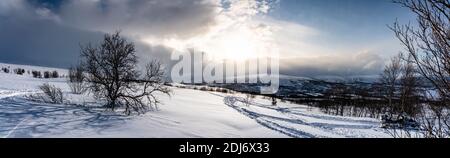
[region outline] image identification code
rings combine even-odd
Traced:
[[[245,153],[266,153],[270,152],[270,144],[268,143],[223,143],[222,146],[217,147],[219,146],[200,144],[190,144],[189,142],[185,142],[187,143],[185,144],[180,145],[179,152],[182,153],[204,153],[209,156],[210,155],[215,151],[219,152],[228,153],[234,153],[239,155]]]

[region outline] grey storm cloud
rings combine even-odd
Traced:
[[[94,41],[98,40],[102,37],[101,33],[84,31],[76,29],[65,27],[58,24],[54,21],[41,16],[37,8],[23,1],[11,1],[5,0],[0,5],[0,10],[4,10],[0,14],[0,61],[2,62],[37,65],[61,67],[65,67],[74,63],[78,58],[79,41]]]
[[[79,56],[79,46],[90,42],[97,43],[102,39],[104,33],[108,33],[120,30],[128,37],[152,35],[157,37],[166,36],[174,36],[181,37],[199,33],[206,30],[213,21],[212,15],[213,9],[212,4],[196,0],[176,0],[172,1],[160,0],[100,0],[96,1],[90,0],[68,0],[62,1],[56,6],[52,6],[47,3],[40,3],[39,1],[9,0],[0,1],[0,62],[60,67],[67,67],[77,63]],[[137,45],[138,54],[145,60],[151,57],[168,62],[171,50],[162,46],[153,46],[145,44],[134,38],[128,38]]]
[[[71,0],[62,4],[55,12],[60,18],[62,22],[67,25],[89,30],[110,32],[119,29],[127,33],[137,36],[152,36],[161,37],[174,36],[181,38],[203,33],[208,31],[209,27],[214,24],[218,6],[213,1],[197,0],[107,0],[101,0],[97,1],[87,0]]]
[[[148,37],[158,39],[174,37],[182,39],[208,32],[211,27],[217,24],[215,20],[221,11],[216,0],[207,1],[203,0],[62,0],[55,4],[38,0],[0,0],[0,62],[59,67],[66,68],[71,65],[77,64],[79,58],[80,44],[99,43],[102,39],[104,34],[120,30],[125,36],[136,44],[138,56],[144,62],[157,59],[171,67],[176,62],[169,59],[172,49],[161,45],[151,45],[143,42],[139,39]],[[282,74],[302,76],[339,75],[366,75],[379,73],[384,63],[381,57],[372,53],[360,53],[351,57],[333,56],[323,56],[312,58],[305,58],[285,59],[281,60],[280,70]]]

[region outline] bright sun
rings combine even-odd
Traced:
[[[224,59],[229,60],[240,61],[244,61],[249,59],[253,59],[267,55],[271,48],[274,48],[265,39],[263,33],[259,32],[259,30],[251,29],[248,27],[238,27],[235,29],[228,29],[219,31],[209,36],[200,36],[195,38],[184,40],[175,39],[171,39],[165,40],[162,44],[170,47],[182,52],[188,50],[192,48],[196,51],[200,51],[205,53],[210,60],[220,61]],[[149,39],[148,40],[149,43],[155,43],[156,41]]]
[[[208,52],[212,52],[212,55],[217,59],[225,59],[238,61],[242,61],[253,58],[257,57],[259,49],[261,46],[261,44],[251,31],[252,30],[235,30],[215,39],[209,44],[204,46]]]
[[[221,54],[223,54],[223,58],[241,61],[239,60],[244,60],[255,57],[256,56],[256,52],[254,44],[249,38],[245,38],[237,36],[233,36],[223,40],[221,44],[222,49]]]

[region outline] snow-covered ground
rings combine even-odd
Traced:
[[[36,79],[26,75],[22,76],[0,72],[0,137],[177,137],[231,137],[235,138],[246,137],[298,137],[302,138],[317,137],[390,137],[386,132],[379,127],[379,120],[370,118],[358,118],[334,116],[323,114],[317,109],[305,106],[279,102],[277,106],[271,106],[270,101],[259,97],[255,98],[249,106],[244,105],[244,95],[201,91],[189,89],[171,88],[173,92],[171,97],[160,94],[162,102],[158,111],[152,111],[142,115],[126,116],[120,113],[107,112],[102,108],[87,106],[77,106],[81,104],[96,104],[94,99],[87,95],[80,96],[71,94],[64,78],[52,79]],[[27,96],[39,93],[38,86],[44,83],[49,83],[63,89],[66,97],[64,106],[31,101]]]

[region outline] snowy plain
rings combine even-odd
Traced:
[[[78,95],[71,94],[65,78],[49,79],[37,79],[28,74],[20,75],[0,72],[0,137],[6,138],[23,137],[84,137],[95,138],[99,137],[166,138],[196,138],[200,137],[213,138],[283,138],[287,137],[302,138],[324,138],[328,137],[337,138],[355,137],[359,138],[390,137],[380,126],[380,121],[372,118],[360,118],[335,116],[324,114],[318,109],[302,105],[279,102],[277,106],[270,105],[270,101],[259,96],[252,100],[249,106],[245,104],[245,95],[237,93],[233,94],[203,91],[171,87],[172,96],[158,94],[162,102],[158,110],[149,112],[145,114],[127,116],[119,112],[109,112],[98,106],[102,105],[88,94]],[[48,83],[63,89],[65,96],[64,104],[58,105],[32,101],[28,96],[41,93],[37,86]],[[66,70],[40,67],[6,64],[0,64],[0,68],[6,66],[23,68],[27,70],[56,70],[62,74],[66,73]]]

